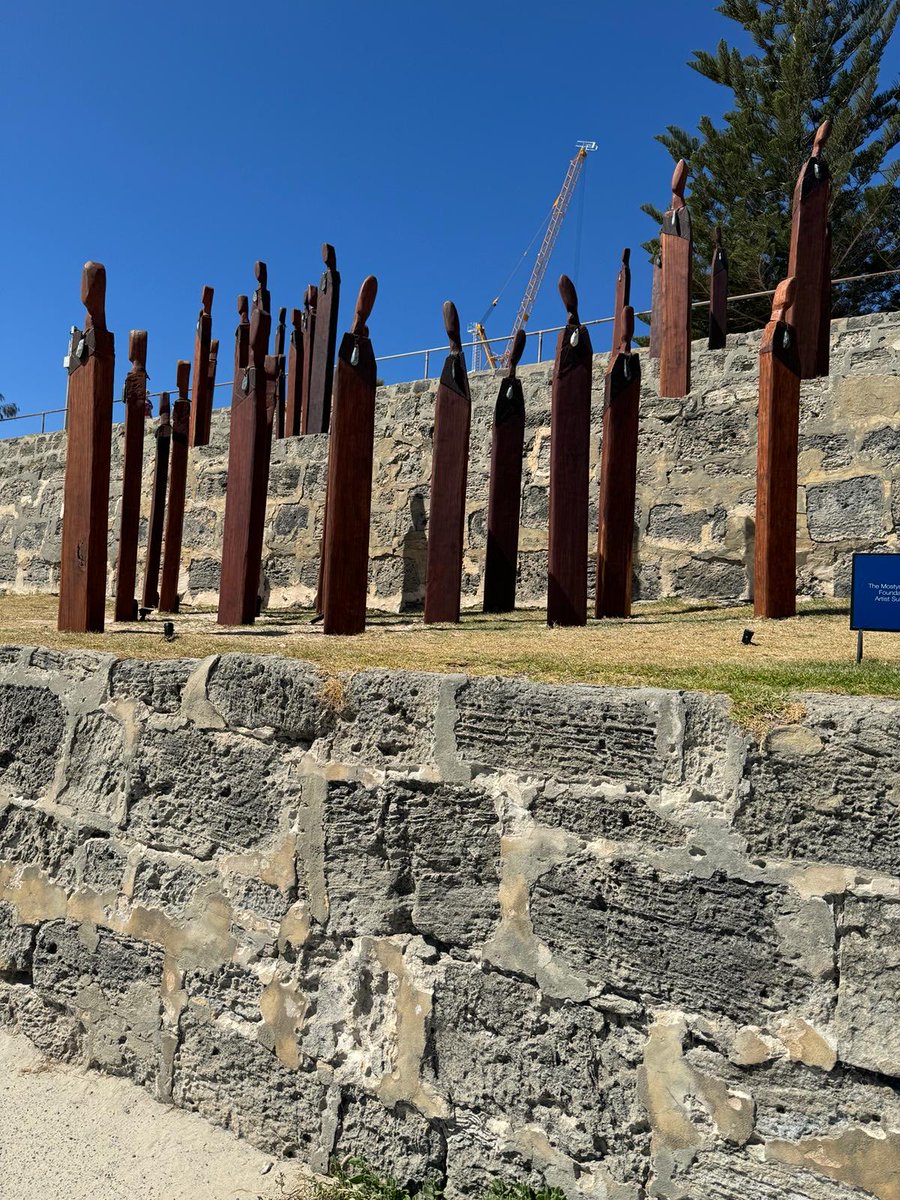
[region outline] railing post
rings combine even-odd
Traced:
[[[424,356],[424,374],[423,378],[428,380],[429,376],[429,371],[430,351],[425,349]]]
[[[536,360],[539,364],[542,360],[543,342],[543,330],[538,332],[537,358]]]
[[[45,430],[45,413],[41,412],[41,434],[44,434]]]

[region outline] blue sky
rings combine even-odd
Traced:
[[[190,358],[202,284],[214,286],[213,328],[221,343],[219,379],[230,378],[236,295],[252,291],[254,259],[267,260],[274,308],[300,306],[305,284],[319,280],[321,241],[335,243],[343,287],[342,326],[347,326],[359,282],[371,271],[381,285],[370,328],[377,355],[442,344],[441,302],[455,299],[464,324],[481,316],[552,202],[579,137],[601,144],[586,166],[583,198],[576,195],[529,327],[557,325],[564,315],[554,283],[561,270],[577,276],[582,318],[609,315],[621,246],[633,247],[635,306],[648,305],[650,272],[639,243],[654,232],[639,204],[667,199],[671,162],[653,136],[670,121],[692,127],[701,112],[721,113],[728,95],[685,66],[692,50],[740,32],[705,0],[646,0],[639,4],[502,2],[453,8],[426,0],[260,0],[256,3],[66,3],[10,5],[3,23],[4,182],[0,202],[6,238],[7,315],[2,324],[0,390],[24,412],[63,405],[67,380],[61,365],[69,326],[82,320],[78,280],[85,259],[102,260],[108,271],[108,323],[117,336],[117,397],[125,370],[128,329],[148,328],[151,388],[172,387],[177,358]],[[508,330],[527,276],[524,268],[488,327],[497,335]],[[384,367],[388,380],[417,374]]]

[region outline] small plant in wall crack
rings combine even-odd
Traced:
[[[283,1193],[283,1200],[415,1200],[441,1200],[444,1185],[433,1174],[403,1184],[393,1177],[370,1166],[364,1159],[353,1157],[339,1162],[333,1160],[327,1177],[311,1177],[302,1181],[291,1191]],[[495,1179],[482,1191],[480,1200],[565,1200],[564,1194],[559,1188],[546,1188],[534,1189],[528,1185]]]

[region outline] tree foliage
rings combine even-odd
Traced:
[[[688,66],[731,91],[734,103],[718,127],[708,115],[700,118],[696,135],[672,125],[658,139],[676,160],[686,158],[691,169],[689,198],[697,256],[694,295],[702,295],[712,252],[714,227],[720,224],[729,261],[729,290],[731,295],[773,289],[787,272],[792,194],[799,170],[811,153],[814,131],[829,116],[833,129],[824,153],[832,174],[833,278],[865,274],[900,267],[900,161],[895,152],[900,140],[900,83],[880,84],[882,58],[900,17],[900,0],[724,0],[717,10],[741,26],[753,42],[748,54],[721,40],[713,53],[698,49]],[[833,294],[834,315],[900,308],[900,275],[836,287]],[[755,328],[767,320],[771,302],[766,299],[729,304],[731,328]],[[697,336],[705,331],[705,312],[695,309]],[[648,203],[642,208],[660,224],[662,210]],[[659,242],[644,243],[652,254]]]
[[[10,419],[18,415],[18,407],[15,403],[7,402],[2,394],[0,394],[0,420],[5,419]]]

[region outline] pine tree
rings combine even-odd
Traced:
[[[832,174],[833,277],[855,276],[900,267],[900,161],[894,153],[900,141],[900,83],[878,86],[882,58],[900,16],[900,0],[724,0],[717,10],[743,27],[753,40],[754,52],[745,54],[721,40],[714,54],[697,50],[688,65],[703,76],[732,90],[733,106],[719,127],[706,115],[699,120],[697,136],[671,125],[658,138],[675,160],[686,158],[690,167],[689,202],[696,248],[695,297],[704,295],[716,224],[721,226],[729,263],[729,290],[731,295],[773,289],[786,273],[789,246],[791,196],[801,165],[810,156],[814,131],[829,116],[833,131],[824,151]],[[833,291],[833,315],[900,308],[900,275],[840,286]],[[769,299],[729,304],[731,329],[756,329],[768,319]],[[696,309],[695,337],[705,334],[706,312]],[[659,225],[663,212],[649,203],[642,207]],[[658,244],[655,239],[644,246],[652,255]]]

